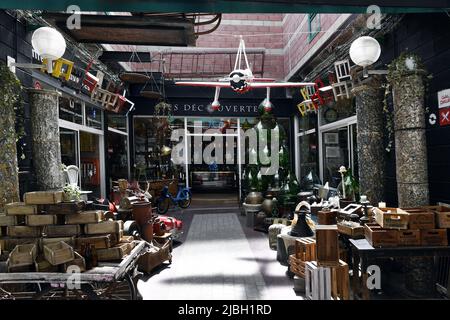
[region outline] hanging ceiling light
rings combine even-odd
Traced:
[[[42,58],[47,59],[47,70],[50,74],[52,71],[52,62],[62,57],[66,49],[66,42],[64,38],[59,31],[53,28],[47,27],[42,27],[34,31],[31,41],[33,47],[37,54],[39,54]]]
[[[349,53],[352,61],[356,64],[365,68],[366,67],[371,65],[376,62],[379,58],[381,53],[381,49],[379,44],[377,40],[371,37],[367,36],[362,36],[355,40],[351,45]]]

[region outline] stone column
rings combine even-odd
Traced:
[[[352,91],[356,100],[357,128],[357,145],[359,173],[360,194],[367,195],[368,199],[373,205],[377,205],[380,201],[384,201],[385,176],[384,172],[385,164],[385,156],[384,143],[383,139],[385,128],[383,124],[383,93],[380,80],[374,76],[364,83],[357,85]]]
[[[32,155],[33,162],[37,183],[39,190],[50,190],[61,189],[64,184],[64,178],[62,168],[60,143],[59,118],[59,99],[60,93],[56,91],[29,89],[29,96],[31,115]]]
[[[3,79],[0,82],[0,91],[1,95],[0,106],[1,113],[0,120],[0,212],[4,211],[4,207],[7,203],[19,201],[19,186],[18,173],[17,150],[16,146],[15,113],[14,106],[17,102],[17,97],[14,95],[20,91],[20,84],[17,84],[17,90],[6,83],[13,81],[14,75],[10,75],[6,68],[7,67],[0,66]]]
[[[395,149],[396,155],[396,173],[399,207],[411,207],[429,204],[429,194],[427,160],[427,153],[425,129],[424,86],[424,78],[425,71],[419,69],[420,60],[416,57],[412,56],[402,56],[392,64],[397,67],[389,72],[388,78],[392,86],[393,91],[394,113]]]

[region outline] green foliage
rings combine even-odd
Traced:
[[[63,190],[65,194],[65,198],[70,201],[75,200],[80,200],[81,196],[81,191],[79,187],[75,185],[67,184],[63,187]]]

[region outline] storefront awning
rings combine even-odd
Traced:
[[[375,4],[383,8],[383,12],[390,13],[425,12],[441,11],[445,8],[450,8],[450,0],[380,0],[376,1],[370,0],[245,0],[197,0],[193,1],[177,0],[164,1],[158,0],[79,0],[75,3],[84,11],[101,11],[148,12],[213,12],[256,13],[260,12],[287,13],[355,13],[365,12],[368,6]],[[56,11],[65,11],[70,6],[74,4],[74,0],[62,0],[58,1],[48,0],[24,0],[20,1],[9,0],[1,2],[0,7],[4,9],[22,9]]]

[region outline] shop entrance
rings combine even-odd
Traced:
[[[205,118],[185,118],[185,127],[190,143],[190,147],[188,146],[190,161],[186,164],[187,182],[192,189],[193,193],[201,197],[201,194],[217,195],[216,199],[233,198],[238,200],[240,192],[240,186],[241,166],[239,159],[239,139],[240,118],[217,118],[207,117]]]

